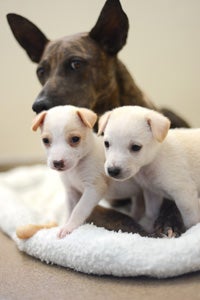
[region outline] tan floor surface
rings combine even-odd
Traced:
[[[152,300],[167,300],[171,299],[178,300],[191,300],[200,299],[200,272],[181,277],[174,279],[160,280],[145,278],[116,278],[109,276],[105,276],[101,277],[82,274],[68,269],[45,264],[29,256],[18,251],[14,242],[5,235],[0,232],[0,300],[30,300],[34,299],[49,300],[53,299],[60,300],[65,299],[72,300],[97,300],[101,299],[106,300],[130,299],[141,300],[145,299]]]

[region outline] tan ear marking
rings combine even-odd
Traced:
[[[148,115],[147,120],[147,122],[151,130],[154,137],[158,142],[162,142],[165,138],[167,135],[168,131],[170,127],[170,120],[163,115],[157,112],[153,111]]]
[[[41,126],[47,113],[47,111],[42,111],[42,112],[35,116],[35,118],[33,120],[31,128],[32,131],[37,131],[38,127]]]
[[[77,115],[78,115],[82,122],[86,127],[93,128],[97,120],[97,114],[92,111],[92,110],[85,108],[79,108],[77,111]]]
[[[99,120],[98,125],[98,136],[102,134],[104,131],[106,127],[111,114],[111,111],[108,111],[102,115]]]

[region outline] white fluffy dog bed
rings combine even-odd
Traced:
[[[27,240],[19,240],[16,236],[15,231],[18,226],[30,223],[43,223],[49,221],[56,221],[60,224],[64,223],[65,217],[64,197],[63,188],[61,184],[57,173],[49,170],[44,166],[33,166],[35,167],[18,168],[8,172],[0,174],[0,228],[14,240],[20,250],[45,262],[71,268],[75,270],[90,274],[122,276],[134,276],[145,275],[160,278],[171,277],[195,271],[200,270],[200,223],[189,230],[179,238],[166,239],[168,238],[158,239],[140,237],[138,234],[132,234],[108,231],[103,228],[97,228],[96,226],[87,224],[80,227],[67,237],[61,240],[57,238],[57,234],[58,228],[44,229],[39,231],[31,238]]]

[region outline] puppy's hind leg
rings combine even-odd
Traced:
[[[200,200],[198,197],[198,193],[195,187],[190,183],[189,184],[185,189],[183,188],[177,193],[174,196],[175,201],[178,208],[179,209],[183,219],[186,229],[187,229],[200,222]]]

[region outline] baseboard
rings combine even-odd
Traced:
[[[8,157],[0,158],[0,172],[3,172],[11,169],[14,168],[22,166],[29,166],[37,164],[44,164],[46,163],[46,159],[43,157],[30,157],[26,156],[28,157]]]

